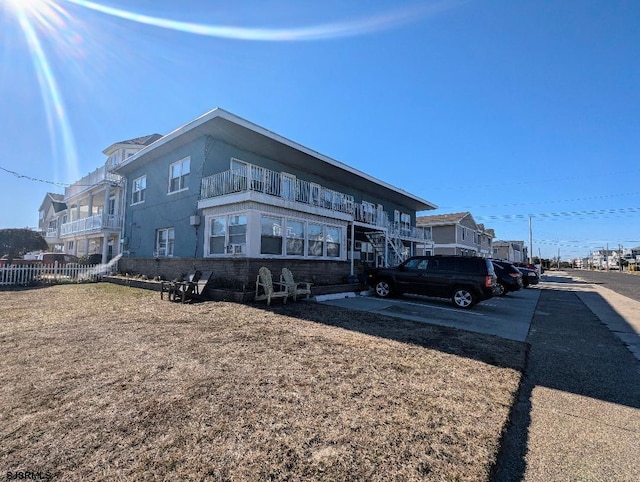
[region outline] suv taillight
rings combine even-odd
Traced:
[[[494,283],[494,277],[492,276],[486,276],[485,279],[485,286],[488,287],[492,287]]]

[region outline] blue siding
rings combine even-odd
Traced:
[[[153,257],[156,241],[156,230],[164,228],[174,228],[175,234],[174,257],[190,257],[203,255],[202,245],[203,233],[190,225],[190,216],[196,214],[197,205],[202,175],[202,167],[204,156],[205,138],[201,138],[190,144],[177,149],[134,170],[127,175],[127,194],[124,236],[127,241],[124,247],[131,257]],[[169,181],[169,165],[186,157],[190,157],[190,172],[187,182],[188,189],[168,195]],[[145,202],[131,206],[131,201],[133,180],[146,174],[146,183]]]
[[[155,249],[156,239],[156,230],[164,228],[174,228],[175,232],[174,257],[203,257],[204,222],[198,230],[190,225],[190,215],[202,214],[196,210],[202,177],[229,170],[231,157],[279,172],[288,172],[303,180],[317,183],[334,190],[353,195],[356,203],[366,201],[376,204],[382,204],[393,220],[393,211],[397,209],[411,215],[411,223],[415,227],[415,212],[405,206],[392,204],[378,197],[373,193],[358,191],[346,185],[329,181],[316,174],[304,170],[305,155],[300,155],[301,167],[296,168],[237,147],[205,135],[188,144],[150,161],[139,167],[132,165],[133,169],[127,174],[126,209],[124,235],[126,242],[123,248],[132,257],[152,257]],[[168,194],[169,178],[169,165],[186,157],[190,157],[190,172],[187,184],[189,189],[173,194]],[[145,202],[131,206],[133,179],[146,175]],[[205,162],[205,149],[208,156]]]

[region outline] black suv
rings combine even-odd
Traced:
[[[497,279],[496,294],[500,296],[504,296],[508,293],[518,291],[523,287],[522,272],[510,262],[501,260],[492,259]]]
[[[404,293],[409,293],[444,298],[450,298],[454,306],[466,309],[471,307],[478,302],[492,297],[496,286],[496,277],[493,266],[490,260],[478,257],[452,256],[437,256],[419,256],[411,257],[395,268],[380,268],[371,270],[368,275],[367,282],[374,290],[376,295],[383,298]]]

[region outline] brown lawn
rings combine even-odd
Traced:
[[[160,300],[157,293],[103,283],[56,286],[38,289],[0,292],[0,470],[40,472],[59,480],[488,480],[518,386],[525,357],[524,345],[488,336],[403,321],[306,302],[271,307],[217,302],[183,305]]]

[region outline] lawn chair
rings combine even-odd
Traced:
[[[285,304],[290,293],[288,292],[287,286],[281,283],[273,283],[271,272],[267,267],[260,267],[256,282],[256,286],[255,301],[267,300],[267,305],[270,305],[272,299],[281,298]],[[278,291],[274,290],[274,285],[278,286]],[[262,288],[262,294],[260,294],[260,288]]]
[[[280,282],[286,286],[289,292],[289,295],[296,301],[298,296],[306,295],[306,299],[309,299],[311,292],[311,283],[305,282],[295,282],[293,276],[291,272],[288,268],[283,268],[281,274],[280,278]]]
[[[176,281],[167,283],[166,288],[164,281],[161,285],[161,300],[163,297],[163,293],[168,292],[168,299],[171,301],[180,301],[183,303],[190,298],[196,292],[198,283],[202,275],[201,271],[197,270],[187,274],[187,279],[184,281]]]
[[[209,282],[214,271],[205,271],[203,272],[197,271],[195,276],[189,282],[181,283],[179,289],[179,294],[183,303],[188,301],[197,300],[202,300],[204,291]]]

